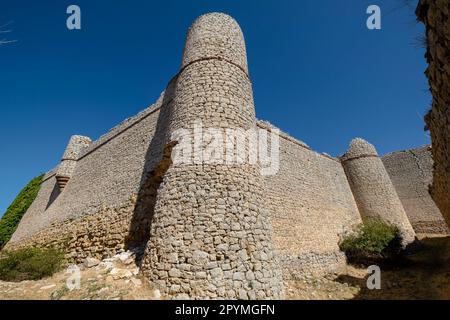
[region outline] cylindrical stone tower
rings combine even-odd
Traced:
[[[61,162],[57,170],[56,174],[56,178],[60,191],[64,189],[71,177],[75,169],[77,161],[80,155],[84,148],[88,147],[92,141],[90,138],[84,136],[74,135],[70,139],[62,158]]]
[[[398,227],[402,234],[404,247],[405,246],[415,241],[415,233],[408,219],[401,202],[386,170],[374,146],[361,138],[353,139],[346,154],[341,158],[348,180],[363,221],[372,218],[379,218]]]
[[[263,184],[259,164],[243,163],[228,163],[220,159],[214,162],[207,161],[194,150],[191,162],[183,163],[174,161],[165,174],[159,190],[148,243],[142,266],[143,273],[165,294],[180,298],[271,299],[283,297],[281,271],[273,251],[272,242],[272,233],[264,203]],[[222,135],[228,129],[253,130],[256,126],[252,87],[248,74],[244,39],[240,27],[233,18],[221,13],[211,13],[199,17],[191,27],[188,33],[181,70],[177,76],[173,100],[170,104],[169,130],[172,145],[180,140],[180,134],[175,137],[174,132],[183,133],[194,139],[205,136],[201,133],[213,128]],[[203,141],[200,145],[205,146],[209,142]]]

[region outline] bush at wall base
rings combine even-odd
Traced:
[[[0,259],[0,280],[9,281],[38,280],[52,275],[56,272],[60,270],[63,265],[64,257],[64,253],[55,249],[26,248],[10,252],[2,252],[2,255]]]
[[[367,265],[395,260],[398,257],[402,250],[402,239],[400,231],[397,227],[390,224],[379,219],[370,219],[359,225],[356,228],[353,232],[345,236],[340,243],[340,249],[346,254],[348,262],[351,264],[362,265]]]

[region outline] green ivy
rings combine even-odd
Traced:
[[[5,213],[0,221],[0,250],[9,241],[12,235],[15,231],[21,219],[38,194],[42,180],[44,175],[40,175],[30,181],[27,185],[19,194],[9,207]]]

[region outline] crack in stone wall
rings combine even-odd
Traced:
[[[429,187],[433,178],[433,161],[429,145],[415,149],[395,152],[383,156],[382,160],[400,199],[407,215],[416,233],[449,235],[449,230],[441,213],[431,197],[429,191]]]

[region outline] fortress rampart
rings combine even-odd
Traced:
[[[72,138],[68,145],[71,155],[63,157],[61,164],[45,176],[39,193],[5,249],[12,249],[28,245],[61,247],[68,252],[67,257],[80,263],[86,257],[106,258],[124,249],[139,247],[144,250],[140,271],[165,294],[178,297],[207,298],[269,299],[283,297],[283,277],[287,278],[296,273],[339,272],[345,265],[345,255],[338,249],[341,235],[370,215],[375,214],[400,226],[404,232],[406,242],[412,242],[417,232],[445,233],[439,213],[426,191],[426,181],[431,181],[431,171],[423,169],[432,163],[429,152],[419,153],[424,166],[402,165],[411,161],[395,154],[386,156],[382,162],[371,144],[363,143],[368,150],[359,150],[353,143],[343,160],[313,151],[305,144],[266,122],[256,120],[251,82],[248,71],[244,38],[238,25],[230,16],[215,13],[202,16],[195,21],[188,33],[180,71],[170,82],[156,103],[135,116],[126,120],[95,141],[79,136]],[[261,175],[261,162],[228,163],[219,161],[204,163],[203,155],[191,154],[192,164],[174,162],[185,139],[201,130],[196,125],[199,121],[205,128],[246,130],[259,128],[275,134],[279,139],[279,169],[271,175]],[[63,189],[57,179],[60,175],[66,178]],[[418,209],[411,199],[425,203]],[[246,147],[246,156],[252,157],[252,149]],[[361,154],[371,153],[368,159],[358,158]],[[371,190],[377,193],[375,197],[365,194]],[[416,177],[410,184],[405,176]],[[277,148],[271,141],[269,148]]]
[[[388,154],[381,158],[400,199],[410,222],[416,233],[425,234],[449,234],[449,230],[443,217],[430,195],[429,188],[432,182],[433,172],[433,163],[430,146],[424,146],[412,150],[400,151]]]
[[[362,139],[357,138],[352,141],[347,152],[342,158],[342,162],[349,182],[363,221],[372,218],[385,220],[395,225],[400,229],[403,239],[403,243],[405,246],[413,242],[415,238],[415,233],[410,223],[395,189],[385,168],[374,146]]]
[[[164,178],[159,188],[150,229],[150,235],[142,267],[144,274],[157,285],[163,293],[201,297],[222,297],[246,299],[280,298],[282,294],[281,275],[272,247],[272,230],[268,221],[263,191],[263,182],[258,164],[228,165],[201,161],[194,153],[194,164],[165,163]],[[185,130],[189,136],[197,121],[207,128],[236,128],[247,130],[255,127],[256,123],[251,82],[247,73],[246,53],[243,35],[237,23],[231,17],[221,14],[200,16],[191,27],[188,33],[181,71],[173,81],[173,94],[168,111],[170,139],[164,148],[175,146],[185,137],[178,135],[174,137],[175,131]]]
[[[360,223],[361,219],[353,196],[339,160],[315,152],[303,143],[287,138],[282,138],[280,142],[280,169],[276,175],[265,177],[266,187],[266,196],[271,220],[275,233],[274,240],[286,273],[309,272],[317,272],[323,270],[329,272],[342,270],[345,263],[345,257],[338,247],[339,236],[356,224]]]

